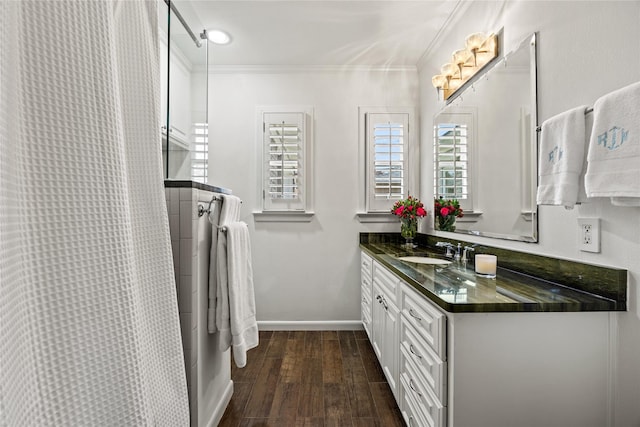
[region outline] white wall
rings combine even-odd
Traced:
[[[433,169],[431,128],[433,117],[440,107],[430,80],[453,51],[463,45],[466,34],[478,31],[496,31],[504,27],[505,51],[509,51],[528,34],[538,31],[538,110],[540,122],[569,108],[583,104],[592,105],[597,98],[611,91],[640,80],[640,1],[588,1],[582,2],[510,1],[506,2],[477,2],[469,6],[463,16],[453,23],[448,33],[420,66],[422,138],[421,155],[422,168],[421,197],[428,201],[433,195],[431,178]],[[611,413],[612,425],[623,427],[640,426],[640,356],[640,297],[637,288],[640,278],[640,208],[614,208],[607,200],[595,200],[570,211],[557,207],[539,207],[539,244],[530,244],[478,238],[474,241],[562,258],[628,269],[629,307],[627,312],[612,316],[613,338],[617,337],[617,352],[611,357],[614,368],[613,407]],[[601,254],[580,252],[577,246],[578,217],[601,217]]]
[[[418,106],[418,82],[416,69],[388,71],[373,70],[312,68],[287,70],[239,70],[213,73],[210,77],[209,118],[210,138],[209,183],[228,188],[243,199],[242,220],[250,225],[258,321],[358,321],[360,317],[360,301],[358,233],[362,231],[398,231],[398,224],[362,224],[355,218],[360,194],[358,171],[359,148],[358,139],[358,106]],[[314,219],[309,223],[254,223],[252,211],[259,209],[261,201],[257,197],[258,175],[255,110],[258,105],[312,105],[315,111],[314,172]]]

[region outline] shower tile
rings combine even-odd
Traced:
[[[179,255],[181,270],[181,275],[192,275],[193,269],[194,257],[194,253],[192,249],[192,245],[193,243],[192,239],[181,239],[180,242],[180,257]]]
[[[191,201],[192,199],[192,189],[190,188],[179,188],[179,199],[182,201]]]
[[[179,311],[182,313],[193,313],[192,306],[193,295],[192,290],[192,276],[181,275],[179,282]]]
[[[173,238],[171,242],[173,261],[176,280],[176,282],[178,278],[180,273],[180,266],[179,262],[180,256],[180,244],[179,240],[173,240]]]
[[[179,214],[169,214],[169,221],[170,233],[173,239],[179,239],[180,237],[180,218]]]
[[[169,215],[175,215],[179,214],[179,202],[180,204],[179,194],[178,189],[168,189],[166,193],[167,197],[167,206]]]
[[[192,226],[193,218],[192,211],[193,211],[191,202],[180,201],[180,238],[192,238]],[[196,216],[197,219],[197,213]]]

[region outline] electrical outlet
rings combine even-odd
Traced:
[[[600,253],[600,222],[599,218],[578,218],[579,232],[579,238],[578,245],[581,251]]]

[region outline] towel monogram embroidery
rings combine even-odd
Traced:
[[[628,138],[629,131],[617,126],[613,126],[610,130],[599,135],[597,144],[602,146],[610,150],[615,150],[619,148]]]
[[[548,162],[552,164],[554,164],[562,159],[563,155],[563,150],[556,145],[548,154]]]

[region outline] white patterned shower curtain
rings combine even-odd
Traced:
[[[0,0],[0,426],[189,426],[187,393],[162,172],[159,126],[158,2],[137,0]]]

